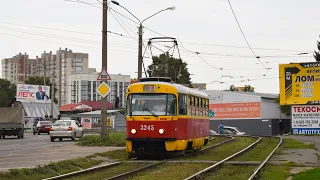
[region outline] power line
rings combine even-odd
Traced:
[[[130,37],[134,38],[126,29],[119,21],[111,11],[109,9],[109,11],[112,16],[116,21],[127,33]]]
[[[29,34],[37,36],[42,36],[48,38],[52,38],[66,40],[81,42],[89,44],[100,44],[103,42],[99,41],[94,41],[83,39],[75,38],[71,38],[64,36],[60,36],[51,34],[41,33],[33,31],[31,31],[21,30],[13,28],[8,28],[1,26],[0,25],[0,29],[3,29],[8,30],[25,34]],[[133,45],[127,45],[112,43],[108,43],[116,46],[125,47],[133,47]]]
[[[62,29],[52,28],[36,26],[27,25],[12,23],[4,22],[0,22],[0,24],[5,24],[18,26],[27,27],[42,29],[52,30],[57,31],[73,33],[83,34],[92,35],[97,35],[101,36],[101,33],[95,33],[85,32],[70,30]],[[129,37],[128,37],[120,33],[118,33],[111,31],[107,31],[108,33],[124,37],[131,38]]]
[[[186,42],[184,42],[182,43],[189,44],[204,46],[220,47],[229,48],[236,48],[243,49],[247,49],[250,47],[240,46],[224,45],[209,44],[203,43]],[[258,47],[256,48],[252,47],[252,49],[262,50],[273,51],[281,51],[298,52],[302,52],[313,53],[313,51],[301,50],[285,49],[269,48],[258,48]]]
[[[255,54],[250,45],[248,41],[247,40],[246,36],[245,36],[243,31],[239,23],[234,11],[230,2],[230,0],[228,0],[228,2],[232,11],[234,17],[243,36],[248,46],[253,54],[258,60],[263,67],[265,68],[265,67],[261,61],[260,62],[260,57]]]
[[[115,17],[116,15],[121,22],[122,22],[124,26],[121,26],[125,29],[124,25],[125,27],[126,25],[126,28],[132,32],[133,32],[133,34],[137,33],[135,32],[121,19],[118,15],[118,14],[115,13],[115,16],[113,15],[111,11],[109,9],[109,11],[112,15],[115,19],[117,17]],[[129,35],[133,38],[135,37],[131,36],[131,34],[129,34]],[[125,30],[128,34],[129,32]],[[119,25],[119,21],[117,21],[118,23]]]
[[[70,2],[79,3],[86,4],[90,6],[102,9],[102,7],[97,6],[91,3],[86,2],[78,0],[63,0],[66,1]]]
[[[99,50],[102,48],[100,47],[96,47],[84,46],[73,44],[64,43],[49,41],[38,39],[31,38],[27,37],[19,36],[5,33],[1,33],[0,31],[0,34],[9,36],[16,37],[20,38],[33,40],[38,41],[46,42],[49,43],[58,44],[62,44],[71,46],[78,47],[90,48]],[[138,53],[136,52],[130,51],[126,51],[114,49],[107,49],[113,51],[127,52],[134,53]]]

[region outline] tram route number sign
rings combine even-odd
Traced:
[[[319,134],[320,132],[320,105],[296,105],[292,106],[292,134]]]
[[[280,105],[287,105],[310,104],[320,104],[320,91],[316,90],[320,88],[320,62],[309,62],[305,63],[301,63],[281,64],[279,65],[280,85]]]

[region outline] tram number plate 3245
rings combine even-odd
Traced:
[[[147,131],[154,131],[154,125],[140,125],[140,130]]]

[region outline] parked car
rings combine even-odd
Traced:
[[[35,136],[36,132],[39,136],[40,134],[41,133],[45,133],[49,134],[51,126],[52,126],[52,122],[50,121],[38,121],[38,122],[33,128],[33,133]]]
[[[219,133],[217,133],[217,132],[213,130],[209,130],[209,135],[219,135]]]
[[[237,127],[228,126],[224,126],[224,131],[225,129],[226,133],[234,134],[235,135],[245,135],[246,133],[242,131]]]
[[[82,125],[80,125],[77,121],[73,120],[57,120],[52,126],[50,130],[50,138],[52,142],[57,138],[61,141],[64,139],[62,138],[71,138],[72,141],[76,140],[74,139],[76,138],[80,138],[83,136],[83,132]]]

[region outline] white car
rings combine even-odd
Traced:
[[[217,132],[213,130],[209,130],[209,135],[219,135],[219,133],[217,133]]]
[[[82,125],[80,125],[77,121],[73,120],[57,120],[52,126],[50,129],[50,138],[52,142],[57,138],[58,138],[61,142],[63,138],[71,138],[74,142],[75,138],[80,138],[83,136],[83,132]]]
[[[224,130],[231,132],[231,134],[240,135],[244,135],[247,134],[239,129],[240,128],[229,126],[224,126]]]

